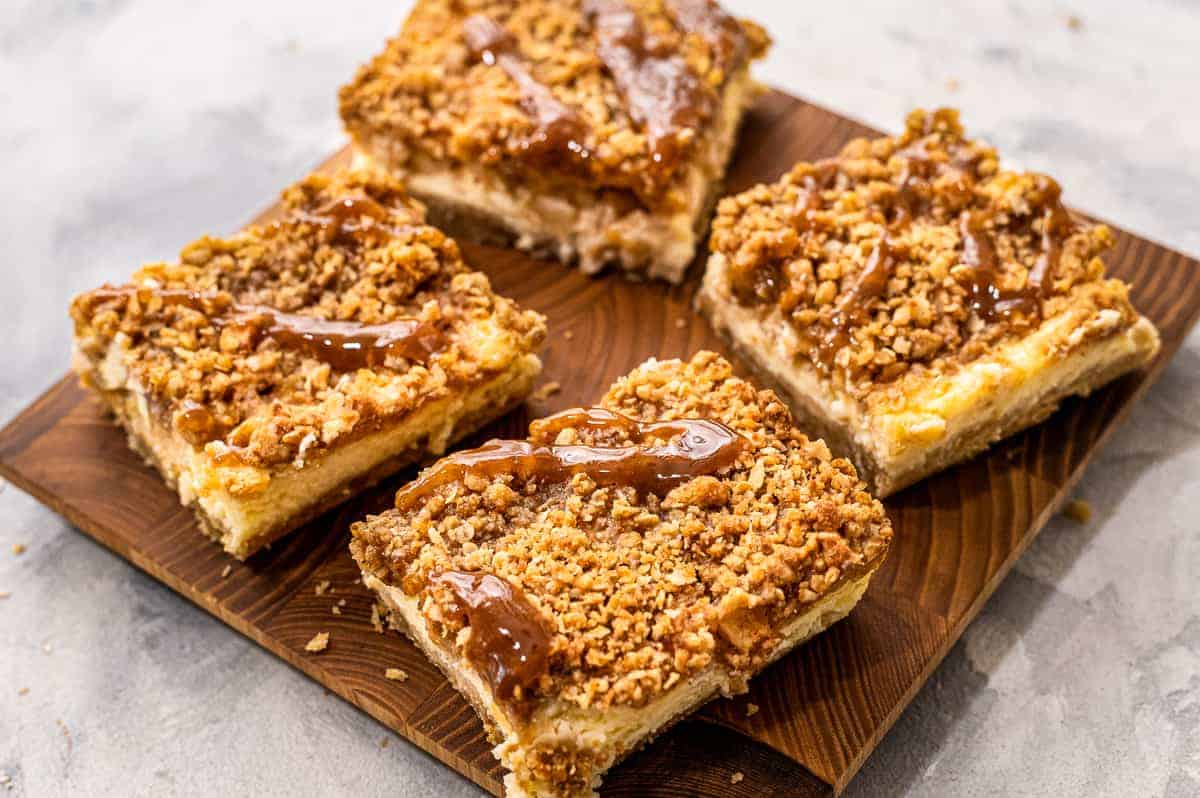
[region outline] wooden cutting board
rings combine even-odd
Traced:
[[[1066,406],[1051,419],[969,463],[927,480],[886,502],[897,531],[893,551],[854,614],[757,677],[748,696],[715,702],[612,771],[603,790],[608,796],[744,796],[837,794],[853,775],[1077,481],[1094,452],[1157,376],[1200,314],[1200,262],[1118,230],[1109,270],[1133,285],[1134,302],[1161,330],[1164,351],[1150,369]],[[502,774],[475,714],[431,664],[400,634],[375,632],[370,621],[373,603],[347,551],[348,524],[385,506],[412,470],[343,506],[242,565],[203,539],[173,493],[126,446],[123,435],[69,376],[61,381],[0,432],[0,474],[69,519],[74,525],[491,792],[500,794]],[[513,251],[465,245],[466,260],[490,275],[497,290],[550,317],[545,382],[559,382],[561,392],[526,406],[478,437],[521,436],[530,417],[597,400],[612,380],[649,357],[688,357],[700,348],[726,349],[691,307],[700,268],[683,287],[630,283],[614,275],[591,279],[558,264],[535,261]],[[730,192],[775,179],[796,161],[831,155],[852,137],[875,133],[852,121],[780,93],[764,95],[748,119],[727,184]],[[330,648],[314,656],[303,645],[320,631],[330,632]],[[382,673],[391,666],[408,671],[407,682],[386,681]],[[343,151],[321,168],[330,170],[348,159]],[[327,581],[331,590],[317,596],[315,585]],[[340,616],[330,608],[345,599]],[[748,717],[749,702],[761,709]]]

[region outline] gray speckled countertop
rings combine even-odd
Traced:
[[[174,253],[197,233],[231,230],[340,142],[334,91],[399,25],[410,3],[144,0],[5,0],[0,20],[0,336],[0,420],[7,420],[59,376],[66,363],[69,337],[64,307],[72,294]],[[1046,529],[866,765],[850,795],[1200,795],[1200,363],[1200,338],[1194,337],[1089,470],[1079,492],[1096,510],[1090,524],[1056,521]],[[476,788],[303,676],[81,535],[25,495],[0,482],[0,589],[12,595],[0,601],[0,766],[12,795],[386,794],[405,798],[480,794]],[[728,5],[767,24],[778,42],[761,75],[770,82],[876,125],[894,130],[913,104],[956,103],[971,126],[1017,163],[1055,172],[1071,203],[1192,253],[1200,252],[1199,3],[1194,0],[1039,2],[1032,0],[829,4],[731,0]]]

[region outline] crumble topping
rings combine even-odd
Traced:
[[[753,675],[780,640],[780,626],[840,583],[872,568],[886,552],[893,531],[880,504],[868,494],[848,460],[833,458],[824,443],[810,441],[793,427],[791,414],[775,396],[733,376],[729,362],[704,351],[689,361],[650,362],[614,384],[599,406],[644,423],[705,418],[730,428],[747,441],[731,465],[676,485],[661,496],[629,486],[600,484],[582,472],[564,480],[541,480],[527,473],[466,473],[461,480],[437,485],[418,507],[394,509],[354,525],[351,549],[364,571],[417,597],[434,631],[462,650],[474,633],[441,574],[484,573],[506,581],[536,611],[549,639],[546,666],[540,677],[514,691],[514,704],[551,696],[583,707],[638,706],[717,661],[739,676]],[[534,422],[529,442],[536,445],[618,447],[635,443],[622,425],[541,426]]]
[[[283,192],[284,215],[276,222],[252,227],[228,239],[202,238],[184,249],[178,263],[149,264],[134,274],[131,287],[102,289],[79,296],[71,307],[81,350],[99,360],[115,341],[124,348],[122,363],[162,421],[222,466],[228,490],[246,494],[265,487],[269,477],[257,469],[303,463],[336,445],[383,427],[426,403],[507,367],[513,358],[538,349],[545,334],[544,318],[494,294],[485,275],[468,270],[454,241],[424,222],[424,209],[406,196],[399,182],[372,172],[343,172],[334,177],[312,176]],[[407,325],[418,331],[437,331],[423,339],[429,347],[383,347],[367,369],[346,356],[321,351],[321,344],[337,338],[330,330],[354,329],[381,337]],[[286,336],[239,321],[238,313],[256,315],[285,328]]]
[[[548,170],[604,187],[633,192],[641,202],[652,207],[663,201],[681,165],[703,136],[728,77],[765,53],[770,41],[760,26],[730,18],[712,0],[419,0],[399,35],[341,91],[341,113],[348,130],[362,142],[375,140],[401,164],[416,152],[437,162],[480,163],[534,179]]]
[[[774,185],[761,185],[720,202],[709,247],[728,260],[732,293],[740,304],[768,308],[792,325],[801,344],[796,356],[808,359],[851,396],[884,403],[934,376],[945,375],[1058,314],[1079,313],[1082,320],[1099,317],[1113,321],[1095,333],[1114,332],[1137,321],[1124,283],[1106,278],[1100,255],[1114,243],[1110,229],[1075,218],[1061,205],[1058,184],[1044,175],[1000,170],[995,149],[966,137],[956,110],[944,109],[911,113],[901,136],[853,140],[834,158],[798,165]]]

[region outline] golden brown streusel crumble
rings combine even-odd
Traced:
[[[733,20],[705,0],[419,0],[402,30],[341,92],[341,114],[348,129],[360,142],[387,141],[402,160],[416,152],[438,163],[479,164],[530,179],[545,175],[548,167],[558,175],[598,187],[630,191],[651,208],[661,203],[692,148],[701,140],[729,76],[766,51],[769,41],[764,31],[751,22]],[[628,101],[599,49],[595,11],[622,11],[628,8],[658,58],[673,59],[687,71],[679,77],[696,96],[694,113],[685,114],[669,158],[656,158],[653,138]],[[545,150],[528,144],[541,133],[538,119],[525,108],[522,87],[506,70],[471,52],[464,35],[464,22],[480,14],[504,27],[523,71],[572,115],[586,158],[555,158],[548,165]]]
[[[1114,242],[1109,228],[1075,219],[1060,203],[1057,183],[1043,175],[1000,170],[994,149],[966,137],[956,110],[943,109],[933,112],[913,111],[901,136],[852,140],[834,159],[799,164],[776,184],[759,186],[720,202],[709,248],[728,259],[732,294],[740,304],[769,308],[795,327],[801,342],[798,358],[806,358],[853,396],[883,403],[936,376],[946,375],[1066,310],[1118,310],[1127,326],[1137,320],[1125,283],[1106,277],[1100,255]]]
[[[729,362],[706,351],[687,361],[650,362],[613,385],[600,406],[642,421],[706,418],[725,424],[748,441],[732,467],[682,483],[661,498],[626,487],[600,487],[582,473],[563,483],[546,484],[505,475],[489,479],[472,476],[438,489],[414,512],[389,511],[353,526],[352,551],[365,572],[420,598],[433,630],[452,642],[464,624],[446,591],[430,578],[451,570],[497,575],[523,591],[551,631],[549,669],[521,699],[556,698],[584,707],[638,706],[712,663],[723,663],[737,676],[751,676],[780,641],[781,626],[842,581],[865,572],[885,555],[893,532],[881,505],[867,493],[848,460],[833,458],[824,443],[810,441],[793,427],[791,414],[775,396],[733,376]],[[617,429],[567,428],[551,440],[529,439],[540,444],[625,445],[629,440]]]
[[[345,172],[332,177],[312,176],[284,191],[281,220],[251,227],[229,239],[203,238],[184,248],[178,263],[150,264],[134,274],[131,287],[88,292],[74,300],[71,311],[84,354],[100,358],[117,337],[129,343],[124,363],[162,420],[192,444],[223,464],[265,467],[296,463],[373,431],[508,364],[492,362],[496,336],[507,337],[507,350],[521,354],[537,349],[545,335],[544,318],[494,294],[485,275],[468,270],[454,241],[424,222],[424,209],[405,195],[399,182],[375,173]],[[241,307],[265,308],[305,317],[379,325],[413,317],[442,331],[442,346],[423,363],[395,354],[373,368],[338,368],[335,363],[237,325],[222,325],[222,315]],[[347,203],[373,208],[381,219],[344,219],[339,227],[320,222],[330,207]],[[163,300],[163,291],[198,292],[200,303],[172,304]],[[472,335],[472,324],[491,324],[486,336]],[[251,491],[262,485],[236,484],[230,490]],[[242,473],[241,479],[266,479]]]

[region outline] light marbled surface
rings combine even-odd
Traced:
[[[0,165],[5,197],[0,214],[0,337],[6,344],[0,382],[0,420],[8,419],[62,373],[68,350],[67,301],[75,292],[121,276],[146,259],[168,258],[197,233],[233,230],[277,191],[340,143],[334,91],[401,21],[410,3],[184,2],[180,0],[4,0],[0,21]],[[850,795],[1200,795],[1200,493],[1200,338],[1194,337],[1087,474],[1080,491],[1097,513],[1087,526],[1057,520],[1043,533],[853,783]],[[16,795],[386,794],[405,798],[480,794],[472,785],[83,536],[19,491],[0,483],[0,590],[13,594],[0,602],[0,765]],[[1200,4],[1193,0],[1042,2],[799,3],[757,0],[728,5],[767,24],[778,43],[762,73],[767,81],[874,124],[894,130],[911,105],[961,105],[972,129],[998,145],[1012,161],[1058,174],[1072,203],[1190,252],[1200,252],[1200,114],[1196,97]],[[1077,32],[1066,25],[1072,12],[1084,22]],[[9,552],[15,542],[30,547],[20,558]]]

